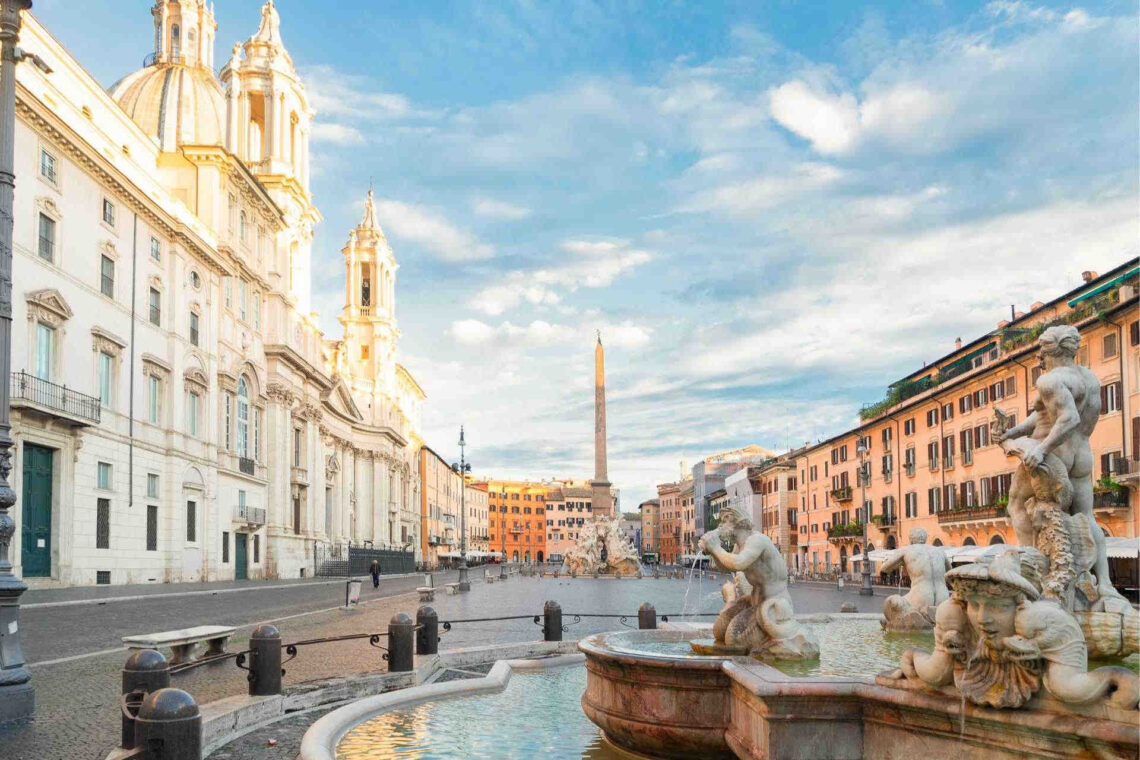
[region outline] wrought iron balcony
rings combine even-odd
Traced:
[[[852,487],[848,485],[849,486],[844,486],[831,490],[831,496],[833,500],[842,502],[851,500],[853,494]]]
[[[1128,507],[1128,494],[1126,490],[1114,488],[1115,489],[1094,492],[1093,497],[1093,504],[1095,509],[1116,509]]]
[[[68,419],[81,424],[98,424],[101,419],[101,403],[98,398],[81,393],[24,372],[12,372],[10,379],[10,395],[12,406],[24,406]]]
[[[255,507],[248,505],[238,504],[235,509],[236,519],[251,524],[261,525],[266,523],[266,513],[265,508]]]
[[[977,507],[963,507],[939,510],[937,519],[940,524],[964,522],[978,520],[995,520],[1007,517],[1007,509],[1005,505],[999,504],[995,504]]]
[[[239,471],[244,474],[250,475],[254,475],[255,471],[255,462],[252,458],[246,457],[238,457],[239,467]]]

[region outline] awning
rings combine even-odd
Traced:
[[[1093,297],[1114,287],[1127,278],[1134,276],[1140,271],[1140,267],[1137,267],[1098,287],[1084,293],[1068,302],[1069,307],[1074,307],[1079,303]]]
[[[873,549],[869,553],[869,558],[872,563],[882,562],[889,558],[896,550]],[[849,558],[851,561],[858,562],[862,562],[864,558],[863,553],[858,553]]]
[[[1106,543],[1107,556],[1111,558],[1140,558],[1140,538],[1112,537],[1106,537],[1105,541]]]

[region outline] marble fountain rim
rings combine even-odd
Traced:
[[[534,659],[498,659],[485,677],[427,684],[383,693],[355,701],[329,712],[313,723],[303,735],[298,760],[336,760],[336,748],[345,735],[364,722],[385,713],[439,700],[499,692],[507,686],[514,671],[530,671],[578,665],[585,661],[585,656],[577,652]]]

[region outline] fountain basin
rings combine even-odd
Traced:
[[[625,631],[591,636],[579,642],[579,650],[586,656],[587,683],[581,706],[610,742],[627,751],[660,758],[729,757],[771,760],[855,760],[865,757],[910,760],[920,757],[953,757],[973,760],[1076,757],[1135,758],[1140,752],[1140,722],[1138,714],[1101,705],[1082,707],[1063,706],[1043,692],[1022,709],[1001,710],[966,704],[952,691],[918,688],[872,674],[884,664],[873,655],[862,655],[869,673],[846,675],[821,672],[843,668],[817,664],[812,675],[803,675],[801,662],[783,670],[747,657],[698,656],[684,651],[689,639],[708,634],[694,630]],[[821,639],[821,662],[828,662],[827,636]],[[823,626],[848,622],[837,616]]]

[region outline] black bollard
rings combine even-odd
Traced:
[[[134,743],[136,747],[145,748],[147,760],[201,760],[201,717],[198,706],[192,696],[186,692],[175,688],[163,688],[145,695],[136,718]]]
[[[135,720],[142,700],[146,693],[169,687],[170,683],[169,667],[165,658],[160,652],[150,649],[135,651],[129,658],[122,669],[122,687],[121,692],[124,697],[122,712],[121,745],[124,749],[134,748]]]
[[[282,694],[281,637],[278,629],[269,623],[257,627],[250,636],[249,643],[251,651],[250,655],[248,679],[249,683],[248,692],[250,696],[266,696]]]
[[[560,606],[557,602],[551,601],[547,601],[544,606],[544,620],[543,629],[545,641],[562,641],[562,611]]]
[[[416,620],[417,628],[415,638],[416,642],[415,653],[419,655],[433,655],[438,653],[439,634],[438,616],[432,607],[424,605],[418,608]]]
[[[654,606],[648,603],[643,603],[638,610],[638,629],[657,629],[657,614]]]
[[[414,670],[414,640],[415,624],[406,613],[400,612],[392,617],[388,626],[388,672],[407,672]]]

